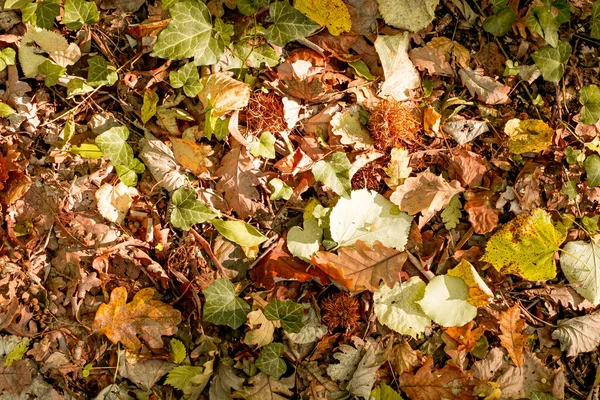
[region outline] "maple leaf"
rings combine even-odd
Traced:
[[[412,400],[435,400],[439,399],[452,400],[467,400],[477,398],[471,394],[470,386],[470,378],[457,368],[449,365],[437,370],[433,370],[433,360],[428,359],[424,365],[414,374],[405,372],[399,378],[399,388]]]
[[[344,285],[351,291],[356,292],[366,289],[372,292],[376,292],[381,280],[391,287],[397,282],[400,282],[400,272],[408,257],[406,252],[401,252],[385,246],[380,241],[375,241],[372,248],[359,240],[355,244],[355,248],[345,247],[338,249],[338,254],[320,251],[313,257],[313,261],[332,278]]]
[[[499,323],[502,334],[498,336],[501,344],[508,352],[510,357],[516,366],[520,368],[523,364],[524,356],[524,347],[528,339],[528,335],[523,334],[525,327],[525,321],[521,318],[519,306],[515,305],[500,315]]]
[[[155,292],[152,288],[143,289],[136,293],[130,303],[126,303],[127,299],[127,290],[123,287],[118,287],[111,292],[109,304],[101,304],[96,313],[92,327],[95,332],[106,335],[113,343],[121,342],[127,349],[136,350],[140,348],[141,343],[137,336],[144,340],[152,348],[159,348],[163,346],[161,336],[170,336],[177,332],[176,326],[182,321],[181,313],[168,304],[153,299]]]

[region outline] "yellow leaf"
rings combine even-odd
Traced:
[[[463,259],[455,268],[448,270],[447,275],[460,278],[464,281],[468,288],[468,296],[465,300],[470,304],[476,307],[484,306],[490,303],[491,299],[493,299],[493,293],[479,275],[471,263]]]
[[[294,7],[311,19],[320,24],[326,26],[332,35],[337,36],[344,32],[350,31],[352,25],[349,11],[346,4],[341,0],[296,0]]]
[[[194,142],[177,138],[171,138],[171,142],[173,147],[173,153],[176,160],[182,165],[188,168],[195,175],[200,175],[204,172],[207,172],[212,163],[208,158],[213,152],[211,145],[200,145]]]
[[[506,123],[504,130],[509,137],[508,142],[508,146],[511,152],[516,154],[520,154],[528,152],[537,152],[545,150],[552,142],[552,138],[554,134],[554,130],[541,120],[531,119],[524,120],[512,119]]]

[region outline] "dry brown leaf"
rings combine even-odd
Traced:
[[[564,374],[560,371],[554,371],[546,366],[533,354],[529,353],[525,353],[522,367],[517,367],[511,366],[496,381],[502,390],[502,399],[521,398],[532,399],[532,392],[539,392],[551,394],[555,398],[564,399]]]
[[[501,313],[499,320],[500,329],[502,333],[499,337],[501,345],[507,350],[512,361],[518,367],[522,367],[524,360],[524,348],[528,338],[528,335],[523,334],[525,327],[525,320],[521,318],[520,310],[518,305],[516,305]]]
[[[303,151],[298,147],[294,152],[279,160],[274,166],[276,168],[283,174],[291,174],[292,176],[297,174],[308,170],[313,164],[313,160]]]
[[[119,287],[112,290],[109,304],[101,304],[96,313],[92,328],[97,333],[104,334],[114,343],[121,342],[128,350],[136,350],[140,348],[141,343],[137,336],[144,340],[150,348],[159,348],[164,345],[161,336],[173,335],[177,330],[177,326],[181,321],[181,313],[169,305],[153,299],[155,291],[151,288],[145,288],[136,293],[131,302],[127,304],[127,290],[123,287]]]
[[[471,394],[472,386],[470,383],[470,378],[457,368],[452,366],[448,365],[438,370],[433,370],[433,360],[429,359],[414,375],[410,373],[403,373],[399,379],[399,385],[402,391],[412,400],[466,400],[477,399]]]
[[[177,162],[186,167],[196,176],[208,171],[212,164],[208,157],[213,154],[213,148],[209,145],[201,145],[194,142],[177,138],[171,138],[174,156]]]
[[[320,251],[313,257],[313,261],[326,273],[332,278],[341,283],[351,291],[356,292],[366,289],[372,292],[377,290],[381,280],[391,287],[400,280],[400,272],[407,259],[407,254],[387,247],[378,241],[374,242],[373,249],[358,239],[354,248],[348,247],[340,247],[337,255],[333,253]]]
[[[405,372],[411,372],[416,366],[420,364],[422,356],[420,351],[413,350],[409,343],[405,339],[401,343],[394,346],[390,361],[393,367],[396,374],[401,374]]]
[[[477,342],[483,335],[485,331],[485,327],[478,327],[473,329],[474,325],[474,321],[470,321],[470,322],[463,326],[459,327],[452,327],[445,329],[445,333],[458,343],[458,350],[465,350],[470,352],[475,346]]]
[[[510,87],[502,84],[489,77],[484,76],[469,68],[462,68],[459,72],[462,82],[472,95],[479,100],[491,105],[502,104],[510,102],[508,95],[511,89]]]
[[[19,360],[15,361],[9,366],[3,366],[3,359],[0,359],[0,385],[0,393],[4,392],[11,393],[18,393],[32,382],[33,371],[28,360]]]
[[[241,219],[245,219],[252,215],[264,207],[261,201],[260,194],[256,188],[259,184],[259,180],[257,176],[253,171],[254,168],[251,160],[245,148],[239,146],[234,148],[223,157],[220,168],[215,173],[215,177],[220,178],[215,189],[223,194],[230,207],[232,207]]]
[[[498,212],[489,199],[489,191],[481,191],[477,192],[469,191],[465,196],[468,202],[464,205],[464,209],[467,213],[474,230],[478,234],[484,234],[493,231],[497,226],[499,222]]]
[[[483,157],[475,153],[463,149],[459,149],[454,151],[452,155],[448,159],[448,173],[451,178],[459,181],[463,187],[481,186],[484,176],[487,171],[485,160]]]

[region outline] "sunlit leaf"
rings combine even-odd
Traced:
[[[516,154],[520,154],[528,152],[539,152],[547,149],[552,143],[552,139],[555,133],[554,129],[550,128],[547,123],[541,120],[532,119],[520,120],[515,118],[507,121],[504,128],[504,132],[508,135],[508,146],[511,152]]]
[[[239,220],[231,221],[225,221],[214,219],[212,223],[219,233],[228,239],[244,247],[252,247],[257,246],[267,240],[267,238],[251,225]]]
[[[11,65],[15,65],[16,61],[16,53],[14,49],[10,48],[6,48],[1,50],[0,51],[0,71],[3,71],[6,67]]]
[[[218,325],[226,325],[233,329],[236,329],[246,322],[248,313],[250,312],[250,306],[242,299],[236,296],[235,289],[232,283],[229,280],[222,278],[217,279],[208,287],[202,292],[206,299],[203,310],[203,320]]]
[[[107,63],[105,58],[102,56],[96,56],[88,59],[88,73],[87,84],[91,86],[95,87],[103,85],[113,85],[118,79],[115,67]]]
[[[270,186],[271,190],[270,200],[279,200],[283,199],[285,200],[289,200],[293,193],[293,189],[280,179],[278,178],[274,178],[268,182],[269,186]]]
[[[579,241],[570,242],[565,245],[560,256],[560,263],[562,271],[569,282],[573,284],[576,291],[596,306],[600,304],[600,236],[593,236],[589,242]]]
[[[99,14],[97,8],[96,3],[92,1],[76,0],[66,0],[64,6],[64,16],[62,21],[69,29],[78,30],[85,24],[91,24],[99,20]]]
[[[178,70],[170,72],[170,85],[174,88],[182,88],[185,94],[190,97],[195,97],[202,90],[202,86],[198,72],[198,70],[194,63],[188,62]]]
[[[290,300],[284,300],[272,299],[269,303],[263,310],[264,315],[271,321],[277,320],[281,322],[281,326],[286,332],[297,333],[301,331],[304,311],[304,307],[300,304],[294,302]]]
[[[337,194],[349,199],[352,188],[350,181],[349,171],[352,166],[345,152],[336,152],[329,157],[328,159],[319,161],[313,166],[312,170],[315,180],[323,183]]]
[[[136,186],[138,179],[138,174],[142,174],[145,170],[145,166],[138,158],[133,158],[128,165],[116,165],[115,168],[120,179],[124,183],[128,186]]]
[[[295,256],[308,261],[312,255],[316,253],[319,250],[323,234],[323,230],[319,225],[317,219],[310,219],[304,221],[303,229],[297,226],[293,227],[288,231],[286,244],[291,254]]]
[[[468,296],[468,287],[464,281],[460,278],[446,275],[440,275],[434,277],[427,285],[423,299],[419,300],[418,303],[427,316],[440,325],[445,327],[462,326],[474,319],[477,314],[477,308],[467,302]]]
[[[100,135],[96,137],[95,142],[100,149],[111,161],[115,165],[123,165],[127,166],[131,164],[133,159],[133,150],[127,142],[129,135],[129,130],[124,126],[117,127],[114,127],[109,129]]]
[[[49,60],[45,60],[42,64],[39,65],[38,70],[39,73],[45,75],[45,84],[47,87],[51,87],[57,84],[60,77],[64,75],[66,71],[66,68],[56,64]]]
[[[268,159],[272,159],[276,156],[274,144],[275,145],[276,138],[269,132],[263,132],[260,137],[259,141],[253,142],[250,148],[250,152],[253,156],[258,157],[262,157]]]
[[[187,231],[194,225],[208,221],[218,216],[213,210],[201,201],[196,199],[196,192],[192,189],[179,188],[172,193],[171,203],[173,207],[170,220],[171,224],[175,227]]]
[[[276,1],[270,5],[270,15],[273,20],[273,24],[266,30],[265,37],[269,42],[281,47],[285,46],[288,42],[300,39],[305,37],[316,31],[319,27],[319,25],[305,16],[299,11],[290,5],[288,1]]]
[[[400,29],[403,29],[415,32],[427,26],[433,20],[435,10],[440,0],[421,0],[417,1],[411,0],[378,0],[379,6],[379,10],[386,23]]]
[[[297,0],[294,4],[295,8],[300,11],[312,20],[327,27],[329,31],[332,35],[337,36],[344,32],[351,31],[352,23],[348,7],[342,0]]]

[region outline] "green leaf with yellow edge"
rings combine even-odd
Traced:
[[[250,306],[241,298],[237,297],[234,286],[228,279],[220,278],[216,280],[202,292],[206,299],[203,311],[203,320],[218,325],[226,325],[233,329],[236,329],[246,322],[248,313],[250,312]]]
[[[237,220],[233,221],[224,221],[217,219],[213,219],[211,222],[218,232],[227,239],[236,243],[241,246],[248,247],[252,247],[257,246],[268,239],[263,235],[254,227],[242,221]]]
[[[481,260],[493,265],[495,269],[504,274],[518,274],[524,278],[532,281],[552,279],[556,276],[556,265],[554,259],[554,255],[567,236],[563,230],[557,229],[552,222],[551,216],[542,209],[536,209],[530,214],[523,214],[518,216],[505,225],[488,240],[485,254]]]
[[[294,4],[295,8],[314,21],[327,27],[329,31],[333,36],[337,36],[344,32],[351,31],[352,23],[349,11],[347,5],[341,0],[296,0]]]
[[[141,106],[141,119],[144,124],[149,120],[156,114],[157,110],[157,106],[159,99],[158,95],[154,91],[148,90],[144,93],[142,108]]]
[[[187,356],[187,352],[184,344],[179,340],[175,339],[171,339],[169,343],[170,347],[171,357],[174,363],[179,364],[183,362]]]
[[[447,271],[447,275],[460,278],[464,281],[468,288],[468,294],[466,301],[470,304],[476,307],[484,306],[490,303],[494,296],[493,293],[485,283],[471,263],[464,259],[462,259],[460,263],[454,268]]]
[[[511,152],[516,154],[520,154],[528,152],[539,152],[544,150],[551,145],[553,136],[555,131],[544,122],[540,120],[532,119],[523,120],[515,119],[510,119],[505,126],[504,131],[509,137],[508,142],[508,146]]]

